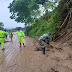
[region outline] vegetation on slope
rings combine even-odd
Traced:
[[[12,16],[9,18],[14,19],[16,20],[14,21],[25,23],[26,26],[25,31],[26,35],[28,35],[32,36],[30,35],[35,36],[40,36],[45,33],[51,32],[53,36],[55,33],[56,35],[56,33],[60,28],[65,19],[68,14],[70,6],[70,1],[72,0],[53,0],[56,2],[52,2],[49,0],[42,0],[44,1],[40,0],[20,0],[22,1],[17,0],[13,0],[12,4],[11,2],[10,4],[8,8],[9,8]],[[38,14],[40,13],[39,9],[39,5],[41,5],[45,8],[44,9],[45,14],[39,18],[37,18]],[[57,7],[56,6],[57,1],[60,1]],[[47,10],[52,9],[52,11],[50,12]]]
[[[69,1],[71,0],[62,0],[58,3],[60,4],[51,12],[49,14],[49,19],[48,21],[47,16],[48,14],[45,14],[38,19],[37,18],[33,24],[32,24],[31,29],[28,33],[30,34],[28,35],[39,36],[40,36],[45,33],[51,32],[52,34],[52,35],[56,33],[60,28],[62,24],[64,21],[64,20],[66,17],[69,11],[70,5]]]

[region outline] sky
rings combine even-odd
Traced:
[[[11,14],[10,13],[8,8],[9,4],[13,1],[11,0],[0,0],[0,22],[3,22],[4,24],[4,28],[9,29],[10,29],[18,27],[24,27],[24,24],[22,23],[18,23],[16,22],[12,19],[10,19]]]
[[[9,29],[15,28],[18,27],[24,27],[24,23],[18,23],[16,22],[12,19],[10,19],[11,14],[10,13],[8,8],[9,4],[14,0],[0,0],[0,22],[3,22],[4,26],[4,28]],[[40,7],[41,11],[41,15],[43,15],[44,11],[43,13],[44,8],[42,6]]]

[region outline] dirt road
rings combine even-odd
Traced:
[[[68,56],[68,52],[67,54],[65,50],[63,54],[63,50],[59,49],[61,50],[57,49],[52,49],[48,51],[46,51],[46,55],[44,55],[43,56],[42,51],[33,51],[35,50],[34,48],[33,39],[28,37],[24,38],[24,40],[26,47],[21,47],[20,49],[19,44],[17,38],[17,36],[14,36],[13,41],[12,41],[5,43],[5,49],[3,52],[1,49],[1,45],[0,48],[0,72],[72,72],[72,56],[70,53]]]

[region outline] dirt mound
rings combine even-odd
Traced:
[[[59,37],[53,42],[49,43],[51,44],[49,45],[46,44],[46,59],[45,60],[49,62],[45,63],[46,67],[48,67],[47,70],[47,72],[72,72],[72,17],[68,22],[66,26],[62,29],[61,29],[59,33]],[[37,41],[34,45],[35,47],[36,45],[35,50],[38,51],[42,51],[41,47],[38,43]]]

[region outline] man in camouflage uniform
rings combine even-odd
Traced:
[[[48,45],[50,41],[50,37],[51,33],[49,31],[48,34],[46,34],[42,35],[39,39],[39,42],[43,50],[43,54],[45,54],[45,50],[46,46],[45,43],[46,41]]]

